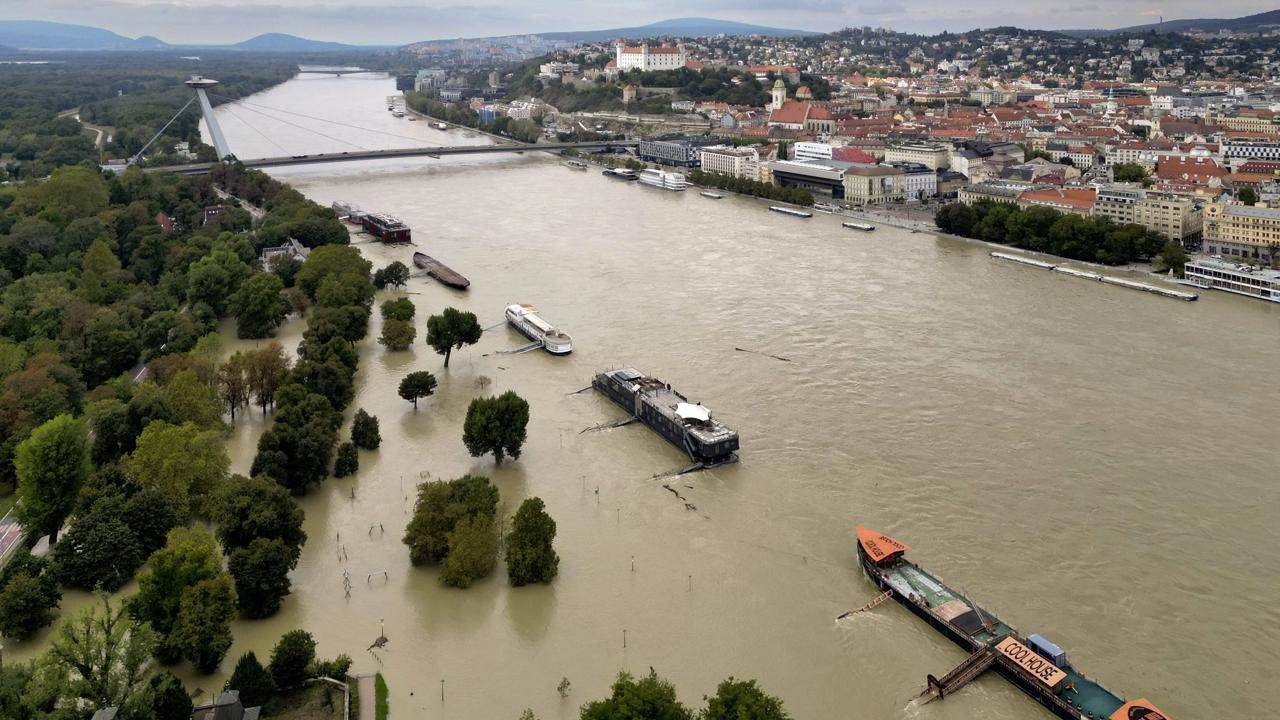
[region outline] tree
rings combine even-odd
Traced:
[[[105,242],[100,238],[93,241],[85,253],[82,263],[82,271],[80,281],[80,290],[83,297],[90,303],[106,305],[118,299],[125,286],[122,276],[121,263]]]
[[[247,371],[248,362],[244,353],[238,351],[219,367],[217,375],[217,391],[223,405],[228,411],[234,424],[236,410],[248,405],[250,393]]]
[[[307,537],[303,528],[304,512],[292,499],[286,489],[265,475],[251,478],[235,475],[218,492],[212,515],[217,527],[218,538],[228,551],[247,547],[256,539],[279,539],[290,549],[295,562],[299,552]]]
[[[498,491],[486,477],[468,475],[448,482],[438,481],[423,483],[419,487],[413,515],[406,527],[403,542],[410,547],[410,560],[416,565],[441,562],[449,553],[449,535],[462,519],[479,516],[493,518],[498,504]]]
[[[96,602],[85,607],[78,616],[60,627],[46,655],[46,681],[58,688],[53,694],[59,701],[94,709],[116,707],[126,710],[147,699],[148,687],[144,680],[156,642],[156,636],[147,623],[131,619],[123,605],[113,607],[108,596],[101,592]]]
[[[416,337],[416,330],[410,321],[389,319],[384,321],[379,343],[394,351],[405,350],[412,344]]]
[[[275,393],[283,384],[290,367],[290,362],[280,343],[273,341],[264,347],[245,353],[246,369],[246,378],[249,390],[253,395],[265,414],[267,408],[274,400]]]
[[[222,406],[215,389],[201,380],[194,369],[179,371],[164,388],[164,398],[175,419],[175,424],[191,423],[203,430],[222,428]]]
[[[389,320],[393,319],[407,321],[412,320],[416,313],[416,309],[412,301],[407,298],[402,297],[397,299],[384,301],[381,307],[381,314],[383,318]]]
[[[109,398],[90,403],[86,408],[86,415],[92,434],[92,447],[91,456],[93,463],[100,465],[114,462],[126,453],[132,450],[135,437],[131,434],[127,406],[117,398]]]
[[[1139,163],[1119,163],[1113,166],[1113,178],[1115,182],[1141,182],[1147,179],[1148,173],[1145,167]]]
[[[548,583],[557,575],[559,559],[553,548],[556,531],[556,522],[545,512],[543,500],[535,497],[526,499],[516,512],[511,531],[506,538],[506,555],[509,580],[514,587],[535,583]]]
[[[61,543],[55,547],[52,556],[62,583],[68,586],[89,590],[100,589],[112,592],[116,591],[132,578],[147,556],[137,537],[124,518],[125,500],[116,492],[99,497],[86,512],[78,513],[75,521]]]
[[[149,623],[161,639],[156,654],[163,661],[172,662],[183,656],[184,647],[169,637],[177,626],[186,592],[207,580],[212,580],[225,575],[222,569],[221,554],[211,533],[201,526],[176,528],[169,533],[167,544],[148,558],[146,569],[139,576],[137,593],[131,600],[131,611],[134,616]],[[198,603],[188,612],[186,641],[194,641],[202,603]],[[210,588],[206,587],[204,594],[211,595]]]
[[[307,668],[315,658],[315,642],[311,634],[303,630],[293,630],[284,634],[273,649],[268,669],[277,688],[282,690],[294,688],[302,684],[307,676]]]
[[[240,657],[230,678],[227,683],[227,688],[239,691],[242,704],[247,707],[261,706],[276,695],[276,686],[271,676],[260,663],[253,652],[249,651]]]
[[[511,390],[495,397],[473,399],[469,405],[464,425],[464,443],[471,455],[477,457],[490,452],[495,455],[495,464],[500,464],[507,453],[514,459],[518,459],[525,439],[529,413],[528,403]]]
[[[583,706],[580,715],[581,720],[616,720],[620,718],[642,718],[646,720],[693,720],[693,713],[678,701],[674,686],[651,671],[649,675],[637,681],[627,672],[620,673],[613,685],[610,697],[603,700],[590,702]]]
[[[326,278],[335,277],[357,290],[357,301],[366,302],[372,299],[374,289],[368,278],[372,264],[363,258],[358,249],[342,245],[326,245],[315,249],[310,253],[295,277],[295,284],[313,299],[317,299],[317,292],[321,284]]]
[[[452,587],[467,588],[476,580],[488,576],[496,564],[498,548],[497,534],[492,518],[484,515],[462,518],[448,535],[448,553],[441,566],[440,581]]]
[[[279,539],[258,537],[254,539],[247,547],[234,550],[230,555],[229,570],[234,579],[240,612],[247,618],[263,618],[272,615],[279,610],[284,598],[290,591],[289,571],[295,566],[297,552]]]
[[[699,714],[699,720],[789,720],[790,717],[779,698],[769,695],[759,688],[754,680],[738,681],[731,677],[720,683],[714,696],[707,698],[707,707]]]
[[[36,428],[27,439],[18,444],[13,460],[16,472],[18,503],[15,509],[18,520],[26,527],[39,535],[48,533],[51,543],[56,543],[59,530],[74,506],[77,494],[91,470],[88,431],[84,420],[60,414]]]
[[[355,445],[351,442],[346,442],[339,445],[334,465],[333,476],[339,478],[355,474],[358,470],[359,466],[358,452]]]
[[[1181,241],[1174,239],[1170,239],[1165,244],[1160,255],[1161,266],[1172,270],[1180,276],[1183,274],[1184,267],[1189,258]]]
[[[398,389],[399,397],[412,402],[415,410],[417,410],[419,399],[433,394],[437,383],[436,379],[429,371],[416,371],[410,373],[402,379]]]
[[[203,431],[190,422],[179,426],[157,421],[147,426],[138,439],[136,448],[125,462],[125,466],[142,487],[159,489],[180,519],[185,520],[193,512],[204,513],[204,497],[228,477],[229,460],[219,432],[211,430]]]
[[[201,303],[207,304],[217,316],[225,315],[229,300],[251,273],[251,269],[233,252],[226,248],[213,251],[190,264],[187,274],[187,299],[189,304],[194,305]]]
[[[382,288],[389,285],[394,286],[403,286],[407,284],[410,274],[409,268],[399,261],[393,261],[393,262],[375,272],[373,278],[373,284],[377,287]]]
[[[62,595],[58,587],[51,564],[48,560],[33,556],[23,548],[19,548],[0,572],[0,634],[6,637],[21,640],[29,639],[35,632],[51,623],[55,617],[53,611],[60,603]]]
[[[473,313],[459,311],[449,306],[440,314],[429,317],[427,323],[427,344],[439,354],[444,356],[444,367],[448,367],[452,350],[461,348],[465,345],[472,345],[480,340],[482,329]]]
[[[369,414],[362,408],[357,410],[353,420],[351,432],[351,439],[356,447],[367,450],[376,450],[380,445],[381,440],[378,418]]]
[[[1235,198],[1246,205],[1255,205],[1258,201],[1258,194],[1254,188],[1246,186],[1237,191]]]
[[[189,720],[192,714],[193,704],[191,698],[184,688],[180,680],[170,672],[166,670],[152,677],[150,681],[151,701],[151,707],[155,720]]]
[[[230,624],[236,613],[237,595],[231,578],[225,573],[220,573],[215,576],[201,581],[182,591],[178,613],[172,630],[166,642],[180,652],[181,656],[191,661],[200,672],[210,673],[216,670],[232,644]]]
[[[263,338],[271,336],[282,321],[289,310],[289,304],[284,295],[284,283],[280,276],[273,273],[265,272],[255,274],[242,284],[230,298],[228,308],[237,320],[237,335],[241,338]]]

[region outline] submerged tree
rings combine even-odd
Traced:
[[[40,535],[49,534],[51,544],[56,543],[59,530],[75,504],[77,494],[91,470],[88,428],[84,420],[60,414],[37,428],[17,446],[13,463],[16,471],[18,503],[15,513],[24,526]]]
[[[427,344],[439,354],[444,355],[444,367],[448,368],[451,352],[455,349],[460,349],[465,345],[475,344],[481,338],[482,330],[474,313],[464,312],[448,307],[441,314],[431,316],[427,322]]]
[[[404,399],[412,402],[416,412],[418,406],[418,400],[433,394],[438,380],[428,371],[416,371],[408,374],[401,382],[398,389],[398,394]]]
[[[509,581],[514,586],[549,582],[557,575],[559,558],[552,547],[556,533],[556,522],[545,512],[544,503],[539,497],[525,499],[515,514],[511,530],[506,539],[506,556]]]
[[[473,399],[469,405],[464,425],[464,443],[471,455],[477,457],[487,453],[494,453],[496,464],[500,464],[506,454],[518,460],[526,435],[526,429],[529,417],[529,404],[512,391],[507,391],[496,397]]]
[[[367,450],[373,450],[378,448],[381,441],[379,425],[377,417],[371,415],[362,408],[357,410],[353,420],[351,435],[352,442],[359,448]]]

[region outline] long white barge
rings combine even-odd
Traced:
[[[526,304],[513,304],[506,307],[505,313],[507,321],[511,326],[531,340],[538,343],[549,353],[556,355],[569,354],[572,350],[572,339],[569,335],[541,318],[534,306]]]
[[[998,259],[1005,260],[1085,279],[1094,280],[1106,284],[1139,290],[1166,297],[1187,301],[1193,301],[1198,299],[1199,295],[1195,294],[1087,271],[1080,270],[1062,265],[1058,265],[1018,255],[992,251],[989,256]]]
[[[842,222],[842,226],[847,229],[853,229],[865,232],[870,232],[875,230],[875,226],[868,223],[863,223],[846,221]]]
[[[790,216],[802,218],[812,218],[812,212],[798,210],[777,206],[769,206],[769,211]]]

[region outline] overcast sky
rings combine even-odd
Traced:
[[[285,32],[312,38],[362,44],[399,44],[418,40],[633,26],[675,17],[701,16],[789,28],[828,31],[847,26],[871,25],[916,32],[959,31],[1002,24],[1052,29],[1129,26],[1165,19],[1243,16],[1276,8],[1274,3],[1226,0],[1210,3],[1188,0],[1166,0],[1162,3],[1107,0],[875,0],[652,0],[633,5],[583,0],[469,0],[419,0],[157,0],[0,0],[0,19],[34,19],[93,25],[128,36],[153,35],[172,43],[231,43],[265,32]]]

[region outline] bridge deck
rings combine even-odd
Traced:
[[[241,160],[245,167],[253,169],[272,167],[391,158],[430,157],[459,154],[479,154],[525,152],[553,152],[568,149],[599,149],[633,148],[638,146],[638,141],[598,141],[592,142],[492,145],[426,147],[312,154]],[[145,168],[145,172],[172,172],[178,174],[193,175],[206,174],[213,163],[194,163],[190,164]]]

